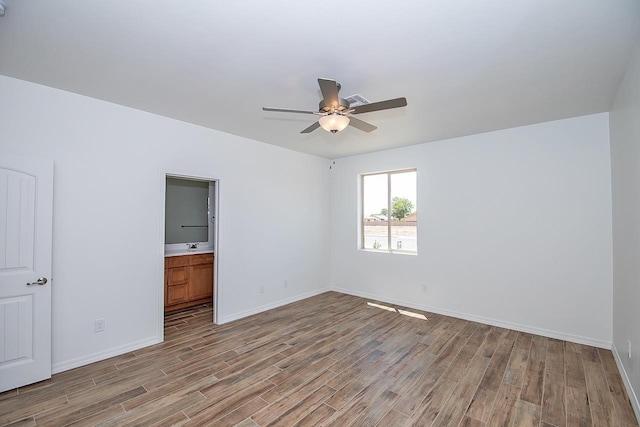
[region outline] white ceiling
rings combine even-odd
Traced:
[[[640,0],[424,0],[390,1],[362,0],[310,2],[295,0],[249,1],[87,0],[7,0],[6,15],[0,18],[0,74],[39,83],[299,151],[332,158],[598,112],[608,111],[640,32]],[[333,136],[321,129],[306,135],[298,133],[316,119],[310,115],[262,112],[262,106],[315,110],[320,99],[317,77],[337,79],[342,85],[341,97],[359,93],[373,102],[404,96],[409,100],[406,108],[362,114],[357,117],[379,127],[369,135],[351,127]]]

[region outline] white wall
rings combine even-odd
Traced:
[[[640,420],[640,406],[638,402],[638,393],[640,393],[640,192],[640,45],[627,69],[626,74],[614,101],[610,115],[611,157],[613,204],[613,336],[614,351],[622,371],[637,416]],[[628,340],[632,340],[632,358],[628,357]]]
[[[611,204],[608,114],[604,113],[430,143],[336,160],[332,173],[331,239],[332,257],[331,282],[334,289],[349,293],[579,342],[609,348],[612,336],[612,315]],[[357,250],[357,176],[361,173],[414,167],[418,170],[418,256],[368,252]],[[427,294],[421,291],[422,284],[429,286]]]
[[[210,176],[220,179],[219,287],[223,322],[322,291],[329,283],[327,264],[329,222],[326,213],[329,202],[328,160],[322,159],[93,99],[5,77],[0,76],[0,152],[50,158],[55,162],[53,275],[53,369],[59,371],[157,341],[161,330],[158,291],[162,284],[162,224],[160,212],[164,171]],[[106,332],[98,334],[92,332],[95,318],[106,318]],[[258,294],[258,283],[265,284],[265,294]],[[285,276],[290,286],[283,287]]]

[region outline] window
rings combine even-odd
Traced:
[[[417,193],[416,189],[417,173],[414,169],[361,175],[361,242],[360,246],[362,249],[394,252],[417,253]]]

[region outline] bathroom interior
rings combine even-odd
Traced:
[[[216,248],[215,240],[216,182],[167,175],[166,179],[165,210],[165,252],[164,275],[164,315],[202,305],[213,306],[214,286],[214,264]]]

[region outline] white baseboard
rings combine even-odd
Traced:
[[[326,287],[295,296],[257,307],[248,310],[223,317],[220,324],[224,324],[232,321],[237,320],[256,314],[302,300],[327,292],[331,291],[330,287]]]
[[[82,366],[103,360],[133,351],[162,342],[162,339],[158,337],[147,339],[121,346],[112,348],[85,356],[70,360],[53,364],[52,367],[52,374],[56,374],[65,371]]]
[[[609,350],[613,344],[609,341],[604,341],[586,337],[555,331],[523,325],[491,318],[434,307],[397,299],[384,297],[383,296],[336,287],[332,287],[331,290],[342,293],[402,306],[415,309],[453,317],[495,326],[562,340],[592,346]]]
[[[618,351],[614,343],[612,346],[612,350],[618,369],[620,373],[628,395],[638,421],[640,424],[640,403],[625,369]]]

